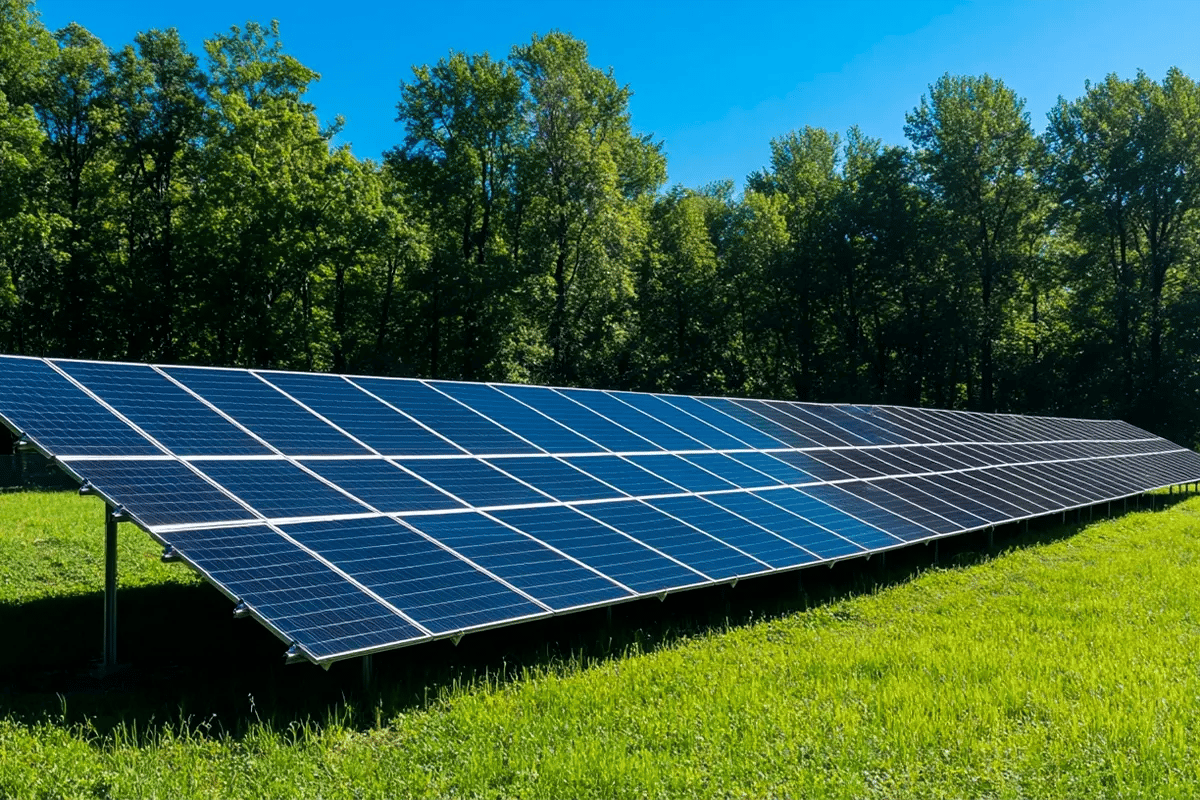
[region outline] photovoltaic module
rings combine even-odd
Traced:
[[[528,386],[0,356],[0,420],[194,568],[292,647],[291,653],[320,664],[468,632],[873,553],[1200,480],[1200,455],[1121,421],[1050,418],[883,406],[834,405]]]

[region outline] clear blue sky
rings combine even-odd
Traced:
[[[1046,113],[1060,94],[1072,99],[1082,93],[1085,79],[1099,80],[1112,71],[1129,78],[1140,68],[1158,80],[1172,64],[1200,79],[1200,0],[1063,2],[760,2],[738,5],[727,2],[644,0],[637,2],[392,2],[284,0],[40,0],[37,7],[47,28],[79,21],[111,47],[123,46],[141,29],[177,27],[193,51],[200,53],[203,39],[249,20],[280,20],[284,49],[323,76],[309,96],[324,121],[343,114],[347,122],[340,141],[350,143],[356,156],[375,158],[403,139],[402,126],[394,121],[399,82],[410,77],[412,64],[433,63],[453,50],[502,56],[536,32],[565,30],[588,43],[592,64],[607,69],[634,91],[631,107],[634,129],[665,141],[671,182],[695,187],[724,177],[737,181],[768,163],[770,138],[807,125],[842,131],[854,124],[888,143],[903,144],[904,116],[942,73],[994,75],[1025,97],[1035,128],[1041,131]]]

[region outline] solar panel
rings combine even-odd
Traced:
[[[321,663],[537,618],[871,553],[1200,480],[1200,455],[1120,421],[1061,419],[884,406],[834,405],[509,385],[93,362],[0,356],[0,420],[168,547],[304,657]]]

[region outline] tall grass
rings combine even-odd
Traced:
[[[735,613],[727,624],[689,624],[686,610],[676,612],[672,636],[624,636],[618,651],[606,657],[558,656],[515,664],[476,653],[484,667],[438,683],[415,701],[390,686],[418,660],[446,658],[454,650],[403,650],[380,675],[380,691],[323,705],[323,715],[280,714],[279,707],[304,699],[274,697],[267,711],[258,697],[205,697],[193,681],[149,705],[141,689],[102,687],[63,696],[60,707],[0,717],[0,797],[701,797],[958,798],[1193,797],[1200,785],[1200,498],[1161,511],[1134,513],[1071,530],[1047,530],[1018,547],[960,566],[928,567],[878,591],[838,592],[832,600],[747,621]],[[80,501],[0,498],[0,537],[18,526],[49,532],[71,523]],[[105,725],[71,708],[98,695],[155,709]],[[0,557],[62,560],[64,593],[94,578],[65,554],[1,545]],[[338,675],[292,667],[296,691],[338,682]],[[32,585],[3,589],[4,604],[24,608]],[[154,565],[153,580],[189,581],[181,572]],[[44,515],[40,522],[13,520],[15,510]],[[1,575],[22,573],[23,564],[3,563]],[[239,705],[236,724],[229,722],[228,705]]]

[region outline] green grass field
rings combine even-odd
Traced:
[[[876,559],[743,583],[733,590],[694,593],[618,608],[610,626],[601,612],[377,657],[378,689],[363,693],[351,661],[329,670],[280,664],[284,646],[252,622],[232,620],[230,603],[179,565],[163,565],[150,538],[124,525],[121,534],[121,653],[129,668],[103,682],[88,676],[100,645],[102,542],[100,502],[67,494],[0,494],[0,797],[408,797],[1185,798],[1200,793],[1200,497],[1106,520],[1001,531],[990,554],[983,536],[943,543],[938,566],[926,546],[890,555],[885,571]]]

